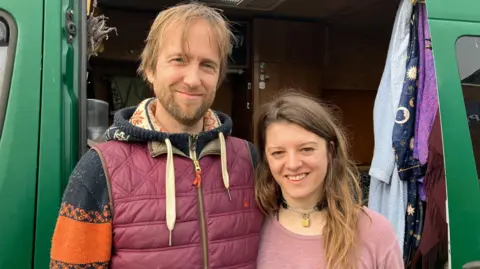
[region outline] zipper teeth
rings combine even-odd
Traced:
[[[197,189],[199,201],[200,219],[201,224],[202,244],[202,251],[204,262],[204,269],[208,269],[208,247],[206,237],[206,227],[204,213],[203,204],[203,200],[202,187],[200,184],[200,188]]]
[[[203,194],[202,190],[201,179],[197,189],[197,192],[200,218],[201,232],[202,248],[203,264],[205,269],[208,269],[208,250],[206,229],[206,225],[203,204]],[[197,135],[190,135],[190,156],[194,163],[195,172],[197,172],[197,169],[200,169],[199,163],[197,159],[196,149]]]

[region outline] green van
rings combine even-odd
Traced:
[[[128,26],[124,32],[113,20],[105,22],[118,30],[118,39],[115,31],[110,32],[110,38],[98,50],[98,56],[88,56],[88,17],[91,13],[90,6],[96,4],[86,0],[33,0],[27,2],[16,0],[1,0],[0,5],[0,269],[48,269],[50,245],[63,191],[70,173],[82,154],[88,149],[87,114],[87,99],[110,100],[91,90],[94,73],[94,65],[111,68],[112,72],[129,72],[130,77],[135,77],[135,59],[138,55],[138,47],[128,45],[123,56],[102,57],[113,47],[123,48],[129,34]],[[447,204],[450,244],[450,268],[461,268],[480,259],[480,191],[477,167],[480,162],[480,133],[476,133],[474,122],[480,122],[480,111],[467,112],[465,100],[480,102],[480,0],[428,0],[427,7],[431,31],[439,95],[447,184]],[[270,32],[257,30],[252,22],[256,18],[281,19],[286,28],[290,22],[302,25],[339,24],[344,28],[381,29],[383,21],[390,30],[398,0],[329,1],[283,0],[277,1],[255,0],[205,0],[204,2],[224,8],[226,16],[248,22],[245,33],[247,49],[240,48],[234,56],[238,61],[231,65],[232,78],[229,82],[235,91],[230,92],[230,102],[215,104],[220,108],[229,110],[236,125],[243,127],[233,131],[246,138],[252,138],[252,114],[265,97],[269,85],[278,85],[274,74],[289,62],[310,70],[312,59],[297,59],[283,47],[293,37],[300,36],[306,28],[300,25],[300,31],[281,32],[281,28],[272,27]],[[180,2],[173,0],[147,0],[129,1],[98,0],[98,10],[120,10],[125,13],[145,12],[147,17],[167,6]],[[257,39],[264,38],[267,34],[276,35],[277,45],[262,49]],[[320,48],[322,61],[314,63],[317,68],[330,64],[327,45]],[[321,35],[316,35],[300,45],[306,48],[319,37],[324,40],[318,44],[327,44],[328,30]],[[379,63],[384,63],[386,50],[384,46],[377,57]],[[380,72],[372,71],[376,84],[380,81]],[[273,52],[284,53],[278,59],[271,56]],[[132,25],[131,36],[138,36],[138,32]],[[112,114],[118,104],[109,103]],[[148,30],[150,20],[145,19],[144,29]],[[124,100],[119,104],[136,103],[135,99],[128,102]],[[270,68],[270,74],[264,74],[264,68]],[[295,77],[291,79],[303,81],[304,77]],[[237,6],[229,7],[227,2],[233,2]],[[141,93],[136,95],[149,95],[148,90]],[[263,60],[256,57],[260,50]],[[374,43],[361,47],[368,49]],[[301,5],[316,5],[307,8]],[[343,20],[347,16],[352,22]],[[356,44],[352,37],[351,44]]]

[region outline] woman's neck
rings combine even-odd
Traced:
[[[320,196],[311,196],[303,198],[292,198],[287,195],[283,195],[283,198],[287,205],[292,208],[303,211],[308,212],[314,209],[318,204],[320,200]]]
[[[278,220],[281,225],[288,230],[296,234],[313,236],[314,235],[319,235],[323,234],[323,228],[326,222],[326,210],[322,207],[317,207],[319,202],[321,199],[321,195],[314,195],[314,194],[301,198],[293,198],[284,193],[283,196],[283,204],[278,212]]]
[[[326,221],[326,211],[315,211],[310,213],[308,217],[309,225],[304,227],[304,217],[301,213],[288,209],[281,207],[277,214],[278,214],[277,218],[279,223],[286,229],[296,234],[308,236],[317,236],[323,234],[323,229],[325,225]]]

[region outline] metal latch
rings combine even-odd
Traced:
[[[68,9],[66,13],[65,20],[66,33],[68,37],[68,42],[71,43],[72,43],[75,36],[76,36],[77,30],[76,23],[75,25],[74,18],[74,12],[72,9]]]

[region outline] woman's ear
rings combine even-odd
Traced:
[[[335,155],[335,142],[331,141],[329,141],[328,144],[328,151],[331,156],[332,160]]]

